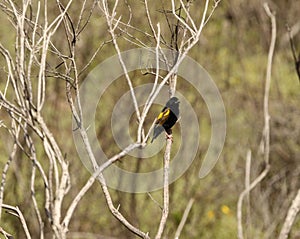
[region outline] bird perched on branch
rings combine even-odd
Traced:
[[[153,135],[151,142],[152,143],[156,137],[157,138],[165,129],[168,138],[172,137],[172,131],[171,129],[176,122],[177,122],[179,115],[179,105],[180,101],[177,97],[173,97],[169,99],[169,100],[166,104],[166,106],[162,109],[161,113],[157,116],[154,128]]]

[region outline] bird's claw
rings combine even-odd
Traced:
[[[173,138],[172,134],[170,134],[166,133],[166,139],[171,139],[173,143]]]

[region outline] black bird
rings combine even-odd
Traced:
[[[154,139],[158,137],[165,129],[168,138],[172,134],[172,130],[171,129],[176,122],[177,122],[179,115],[179,99],[176,97],[172,97],[166,104],[166,106],[162,109],[161,113],[157,116],[154,128],[153,135],[151,142],[152,143]]]

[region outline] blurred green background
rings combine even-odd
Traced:
[[[213,78],[222,95],[226,109],[227,119],[227,134],[225,146],[217,165],[208,176],[200,180],[198,176],[199,169],[210,141],[210,120],[208,111],[200,95],[190,85],[178,78],[177,90],[187,98],[197,113],[200,121],[201,140],[197,156],[191,166],[180,179],[170,185],[170,212],[165,232],[165,238],[173,238],[189,199],[194,198],[194,203],[180,238],[223,239],[237,238],[236,206],[238,198],[244,187],[246,153],[249,148],[252,152],[251,177],[252,181],[264,168],[263,158],[259,150],[263,127],[263,99],[267,60],[271,32],[270,23],[260,0],[249,1],[233,0],[221,2],[203,31],[200,41],[192,50],[189,55],[203,66]],[[270,94],[269,104],[271,131],[270,160],[271,170],[265,179],[252,192],[244,208],[251,211],[250,216],[244,217],[244,228],[249,238],[275,238],[280,230],[290,204],[300,186],[300,107],[300,86],[295,69],[287,33],[286,24],[297,29],[294,38],[296,47],[300,53],[299,13],[300,9],[300,0],[275,0],[270,3],[270,8],[276,12],[277,26],[277,35]],[[70,164],[71,182],[72,188],[63,203],[67,207],[80,188],[90,176],[78,157],[72,138],[71,114],[65,94],[65,82],[53,77],[47,77],[46,102],[42,114]],[[95,183],[80,203],[71,222],[69,238],[136,238],[111,215],[107,207],[99,184]],[[28,225],[34,239],[38,237],[38,226],[30,200],[30,185],[31,161],[19,150],[8,173],[4,199],[5,203],[18,206],[28,220]],[[153,236],[158,226],[161,210],[147,194],[131,194],[110,190],[116,205],[120,204],[120,210],[128,220]],[[96,118],[97,134],[107,155],[111,156],[120,151],[115,144],[108,125],[113,107],[119,98],[128,88],[124,78],[120,78],[108,88],[97,110]],[[88,25],[80,35],[76,47],[78,67],[84,67],[101,43],[110,39],[104,17],[99,11],[95,9]],[[162,166],[163,151],[151,160],[140,160],[127,157],[122,163],[117,162],[118,166],[133,171],[147,171]],[[0,42],[13,53],[14,49],[15,31],[3,9],[0,14],[1,25]],[[142,30],[149,31],[143,5],[140,1],[128,1],[132,9],[133,15],[132,23],[137,25]],[[8,158],[13,141],[5,129],[0,128],[0,168],[3,168]],[[1,226],[18,238],[25,238],[17,218],[3,212]],[[115,53],[112,43],[108,43],[100,50],[92,63],[80,77],[80,83],[94,67]],[[163,14],[159,11],[161,2],[151,3],[153,21],[161,21],[162,31],[167,40],[169,32]],[[53,38],[53,42],[68,54],[68,49],[62,27]],[[131,74],[135,86],[153,81],[154,77],[146,76],[137,71]],[[0,60],[1,92],[5,89],[6,77],[5,61],[2,56]],[[289,238],[300,238],[300,221],[298,217]],[[75,22],[81,6],[75,2],[68,13]],[[123,51],[136,47],[121,37],[118,40]],[[154,106],[149,113],[148,128],[161,106]],[[48,13],[51,17],[58,13],[57,5],[49,1]],[[118,12],[124,21],[129,18],[127,8],[119,6]],[[61,62],[49,53],[47,63],[53,67]],[[37,189],[37,197],[43,205],[43,185],[40,181],[40,190]],[[151,193],[152,197],[162,205],[161,191]],[[7,123],[9,119],[4,110],[0,109],[0,119]],[[178,148],[176,131],[179,126],[175,126],[173,152]],[[46,157],[41,144],[38,149],[38,157],[42,159]],[[194,1],[193,12],[199,11],[203,4]],[[153,43],[142,34],[138,36],[149,46]],[[132,127],[136,127],[133,116]],[[46,225],[46,230],[50,231],[50,225]]]

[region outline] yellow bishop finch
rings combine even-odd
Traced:
[[[166,131],[168,138],[172,134],[172,130],[171,129],[176,122],[177,122],[179,115],[179,100],[177,97],[173,97],[169,99],[169,100],[158,116],[157,116],[154,128],[153,135],[151,142],[152,143],[154,139],[158,137],[163,131],[164,130]]]

